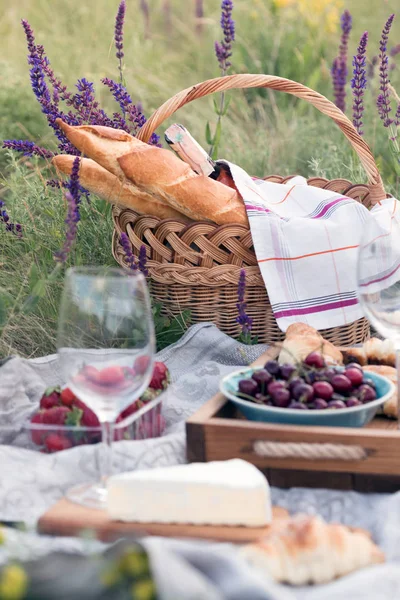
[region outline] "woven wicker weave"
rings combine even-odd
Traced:
[[[146,245],[151,293],[157,302],[161,302],[165,314],[178,314],[185,309],[190,309],[192,323],[208,321],[214,323],[228,335],[238,336],[239,326],[235,323],[238,279],[242,267],[246,272],[246,292],[247,312],[253,319],[253,333],[259,341],[271,343],[282,339],[284,335],[277,326],[257,263],[249,229],[241,225],[231,225],[219,226],[211,223],[197,222],[189,226],[177,220],[163,220],[150,216],[139,215],[129,209],[113,208],[115,228],[113,239],[113,254],[120,266],[127,267],[124,252],[119,242],[120,234],[125,231],[131,242],[133,251],[137,256],[141,246]],[[140,131],[138,137],[146,142],[158,126],[178,109],[191,101],[215,92],[236,88],[266,87],[286,92],[306,100],[337,123],[356,151],[368,177],[368,184],[353,185],[350,181],[343,179],[329,180],[315,177],[308,180],[309,185],[334,191],[356,199],[368,207],[386,197],[379,172],[369,147],[359,135],[347,117],[325,97],[298,83],[278,77],[263,75],[234,75],[204,82],[178,93],[157,110]],[[323,331],[323,335],[337,345],[351,345],[365,340],[369,334],[369,324],[364,318],[353,323]],[[290,178],[272,175],[264,179],[283,184]]]

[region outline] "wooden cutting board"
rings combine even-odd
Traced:
[[[80,535],[85,531],[93,531],[98,539],[105,542],[111,542],[124,537],[158,536],[180,538],[194,538],[225,542],[244,543],[255,541],[267,533],[269,527],[209,526],[182,524],[136,523],[126,523],[111,520],[105,511],[88,508],[81,506],[63,498],[46,512],[40,519],[38,523],[38,531],[42,534],[58,536],[75,536]],[[288,513],[285,509],[278,507],[273,507],[273,520],[287,517]]]

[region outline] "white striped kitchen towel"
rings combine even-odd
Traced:
[[[318,330],[348,324],[362,317],[363,313],[357,298],[357,256],[364,225],[367,219],[374,218],[375,209],[370,212],[358,202],[335,192],[309,186],[303,177],[292,178],[287,184],[279,184],[251,178],[243,169],[226,161],[220,161],[229,165],[233,179],[246,205],[255,251],[261,272],[270,300],[275,317],[281,330],[285,332],[289,325],[296,322],[306,323]],[[379,208],[387,212],[393,205],[394,199],[384,200]]]

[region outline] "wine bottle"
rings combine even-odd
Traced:
[[[183,161],[190,165],[193,171],[200,175],[205,175],[224,184],[236,189],[231,175],[229,169],[226,165],[214,162],[211,158],[198,142],[194,139],[184,126],[179,124],[173,124],[165,131],[165,140],[169,145]]]

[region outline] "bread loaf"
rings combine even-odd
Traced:
[[[123,181],[128,178],[134,188],[146,193],[162,202],[166,203],[179,212],[194,220],[209,220],[221,225],[236,223],[248,225],[246,210],[238,193],[226,185],[202,175],[198,175],[170,151],[148,145],[123,131],[101,126],[71,126],[58,119],[57,123],[71,143],[86,156],[90,158]]]
[[[92,160],[87,158],[80,158],[80,165],[79,178],[82,186],[100,197],[114,204],[130,208],[141,214],[153,215],[161,219],[177,219],[185,221],[190,221],[187,217],[179,213],[165,203],[161,202],[141,191],[137,191],[131,183],[127,181],[122,182],[119,178],[108,171]],[[70,175],[75,157],[71,155],[58,155],[53,158],[52,162],[58,170],[65,174]]]
[[[87,125],[81,126],[71,126],[57,118],[56,123],[60,128],[71,143],[83,154],[87,157],[92,159],[108,171],[121,179],[125,178],[124,174],[119,165],[117,159],[124,154],[126,154],[138,146],[148,146],[125,131],[102,126]]]
[[[118,158],[118,162],[126,177],[137,186],[161,197],[177,210],[196,220],[209,220],[221,225],[235,223],[248,225],[248,221],[245,207],[241,198],[235,190],[219,182],[202,175],[198,175],[186,164],[168,150],[147,146],[146,148],[138,147],[127,154]]]

